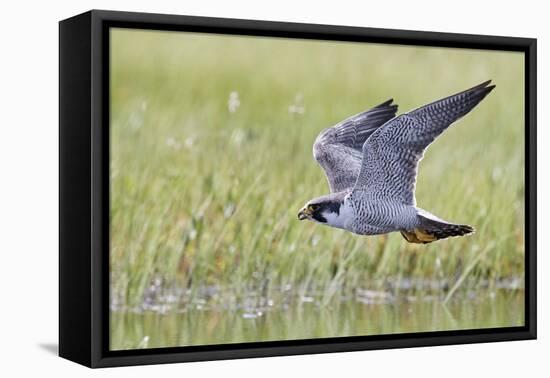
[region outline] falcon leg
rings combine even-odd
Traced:
[[[418,228],[416,228],[411,231],[401,231],[401,235],[410,243],[426,244],[437,240],[436,236],[427,232],[428,231]]]

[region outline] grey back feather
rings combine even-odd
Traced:
[[[432,103],[405,114],[398,116],[373,132],[362,147],[363,157],[360,172],[353,192],[366,191],[374,197],[396,200],[407,205],[415,205],[415,198],[414,194],[418,165],[428,145],[453,123],[473,109],[495,87],[488,81],[467,90]]]
[[[323,131],[319,134],[313,146],[313,154],[315,159],[324,170],[331,192],[333,193],[352,188],[355,184],[360,171],[363,154],[362,148],[366,140],[372,133],[389,120],[395,117],[397,107],[391,99],[371,109],[348,118],[334,126]]]

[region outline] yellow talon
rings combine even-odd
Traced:
[[[416,235],[412,232],[405,231],[401,231],[402,236],[404,237],[407,242],[412,243],[417,243],[421,242],[416,238]]]
[[[436,238],[433,234],[430,234],[421,229],[417,228],[413,230],[415,231],[416,236],[421,242],[426,243],[428,243],[437,240],[437,236]]]
[[[426,244],[436,240],[438,238],[433,235],[428,233],[424,230],[417,228],[413,229],[413,231],[401,231],[402,236],[410,243]]]

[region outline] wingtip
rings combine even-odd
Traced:
[[[467,91],[475,90],[486,89],[484,88],[489,88],[492,81],[493,80],[489,79],[479,84],[474,86],[468,90]]]
[[[495,87],[496,89],[496,85],[492,84],[491,85],[492,80],[488,80],[466,91],[470,93],[475,96],[480,96],[484,97],[490,93]]]
[[[488,85],[482,88],[480,92],[485,96],[487,95],[496,88],[496,85],[492,84],[494,85]],[[487,82],[490,83],[490,81]]]
[[[396,113],[398,109],[398,105],[392,102],[395,100],[391,98],[373,108],[374,109],[381,112],[391,112]]]
[[[496,86],[495,84],[492,84],[492,79],[490,79],[479,85],[483,87],[484,87],[489,90],[493,90]]]
[[[376,108],[384,107],[389,106],[395,106],[395,104],[392,104],[394,100],[395,99],[391,98],[382,103],[376,106]]]

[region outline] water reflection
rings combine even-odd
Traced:
[[[338,291],[327,300],[325,291],[300,293],[285,287],[270,291],[268,296],[257,290],[250,290],[240,297],[235,291],[213,287],[201,288],[200,295],[183,290],[179,293],[158,289],[155,295],[148,294],[141,305],[133,308],[127,307],[113,301],[111,307],[111,349],[126,349],[266,341],[418,332],[520,326],[524,325],[524,290],[511,281],[483,289],[458,291],[448,303],[443,304],[444,292],[435,290],[411,291],[355,289],[351,294],[344,291]]]

